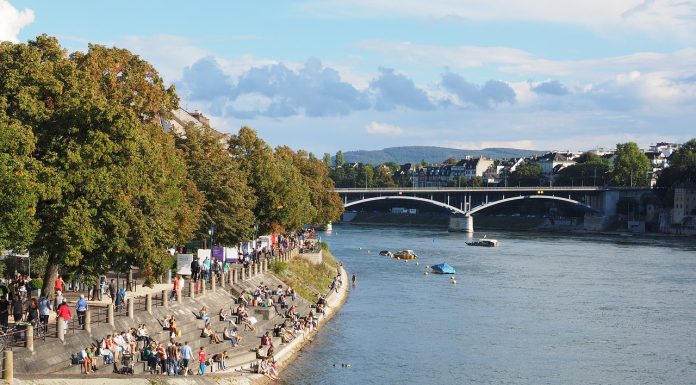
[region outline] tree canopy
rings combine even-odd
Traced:
[[[614,167],[612,173],[612,184],[619,186],[649,186],[650,161],[634,142],[617,143],[614,163]]]

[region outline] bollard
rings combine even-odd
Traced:
[[[134,298],[127,298],[127,316],[132,319],[134,319]]]
[[[91,330],[91,311],[89,310],[87,310],[85,314],[84,321],[84,329],[88,334],[90,336],[92,335]]]
[[[151,294],[147,293],[145,296],[146,311],[148,314],[152,314],[152,299]],[[166,294],[165,295],[166,297]]]
[[[172,284],[172,272],[170,268],[167,272],[167,284],[170,285]]]
[[[221,280],[220,285],[222,289],[225,289],[226,284],[226,280],[227,280],[229,276],[229,272],[227,272],[223,271],[222,275],[222,279]]]
[[[59,316],[57,319],[56,328],[57,326],[57,336],[60,341],[64,342],[65,336],[65,323],[63,318]]]
[[[206,280],[202,280],[200,281],[201,287],[201,292],[200,290],[201,295],[205,295],[206,293],[206,284],[207,284]]]
[[[107,307],[107,322],[113,329],[114,325],[114,306],[113,304],[109,304]]]
[[[215,292],[216,290],[216,274],[212,273],[211,274],[211,292]]]
[[[28,324],[25,328],[25,348],[31,352],[35,351],[34,350],[34,342],[33,333],[34,329],[32,324]]]
[[[231,278],[231,285],[236,285],[237,283],[237,281],[238,273],[236,269],[232,269],[230,270]]]
[[[13,351],[5,349],[4,352],[3,374],[3,378],[8,384],[12,384],[13,380]]]
[[[245,279],[245,269],[243,266],[240,270],[240,282],[243,282]]]
[[[163,302],[163,306],[165,309],[169,308],[169,299],[168,292],[167,290],[163,290],[162,293]]]
[[[195,298],[195,283],[192,279],[190,282],[189,280],[189,295],[191,298]]]

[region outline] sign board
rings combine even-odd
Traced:
[[[229,263],[235,263],[237,262],[239,257],[238,250],[236,247],[232,248],[225,247],[224,249],[224,253],[225,261]]]
[[[212,260],[218,260],[222,261],[224,258],[224,248],[222,247],[214,247],[212,251]]]
[[[177,254],[177,274],[184,275],[191,275],[191,271],[190,267],[193,260],[193,254]]]
[[[198,249],[197,252],[197,256],[199,260],[199,262],[204,260],[206,258],[210,258],[211,256],[211,250],[209,249]]]

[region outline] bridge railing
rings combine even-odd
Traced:
[[[488,191],[493,192],[518,191],[533,191],[542,190],[550,192],[557,191],[595,191],[618,190],[647,190],[650,188],[624,187],[583,186],[567,186],[551,187],[547,186],[521,187],[516,186],[514,187],[406,187],[396,188],[392,187],[386,188],[335,188],[336,193],[376,193],[399,192],[476,192]]]

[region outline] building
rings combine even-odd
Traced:
[[[463,176],[467,181],[472,179],[476,176],[483,177],[483,174],[494,164],[493,160],[485,158],[476,158],[466,157],[453,166],[451,170],[453,178],[457,179]]]
[[[541,166],[543,175],[548,178],[551,178],[554,173],[556,173],[562,169],[576,163],[573,159],[573,154],[569,153],[554,152],[550,152],[537,158],[536,162]]]
[[[681,225],[694,226],[696,221],[696,185],[686,185],[675,188],[674,195],[674,204],[672,214],[672,224]]]

